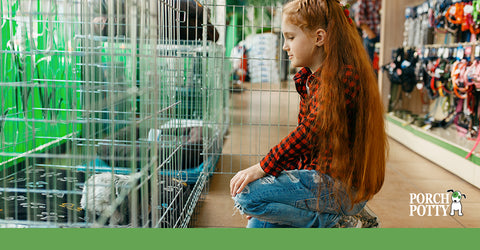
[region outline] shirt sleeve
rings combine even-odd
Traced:
[[[267,155],[260,161],[260,165],[265,172],[274,176],[278,176],[284,169],[291,169],[291,166],[297,166],[301,156],[311,152],[311,146],[310,139],[314,132],[313,122],[316,118],[317,112],[313,112],[316,105],[310,105],[311,112],[306,116],[299,116],[300,122],[298,126],[286,137],[277,145],[271,149]]]
[[[358,3],[356,12],[355,16],[355,20],[358,26],[368,23],[366,21],[366,14],[367,5],[365,1],[363,0],[359,0]]]

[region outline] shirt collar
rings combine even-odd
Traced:
[[[294,79],[293,77],[296,86],[297,92],[301,95],[305,97],[309,95],[312,90],[315,91],[316,87],[311,85],[311,81],[310,79],[312,76],[319,77],[321,70],[321,68],[314,73],[308,68],[305,67],[295,74]]]
[[[293,78],[296,84],[303,84],[307,82],[308,78],[312,73],[310,69],[305,67],[300,70],[300,71],[295,74],[294,78]]]

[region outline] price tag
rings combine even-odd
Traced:
[[[443,52],[443,55],[441,56],[445,59],[448,59],[450,55],[450,49],[446,48],[445,48]]]
[[[459,59],[463,59],[465,54],[464,48],[461,46],[460,45],[457,49],[456,58]]]
[[[424,14],[428,12],[429,8],[429,6],[428,2],[425,2],[423,5],[423,12]]]
[[[475,48],[475,52],[474,56],[477,58],[480,57],[480,46],[476,46]]]
[[[437,57],[442,57],[445,49],[443,48],[439,48],[437,51]]]
[[[465,48],[465,56],[463,57],[467,57],[471,55],[472,51],[472,47],[470,46],[469,46]]]

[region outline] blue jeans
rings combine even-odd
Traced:
[[[375,44],[379,42],[379,37],[377,36],[376,38],[370,39],[367,37],[365,37],[363,43],[364,41],[364,46],[371,61],[373,62],[375,49]]]
[[[344,191],[343,187],[337,187],[333,185],[333,180],[329,175],[319,174],[313,170],[292,170],[283,172],[277,177],[269,175],[248,184],[241,193],[234,196],[235,206],[241,213],[254,217],[248,221],[248,228],[264,227],[262,228],[284,227],[307,228],[322,228],[334,226],[342,215],[354,215],[361,211],[365,205],[366,201],[356,204],[352,208],[348,194]],[[318,195],[319,185],[321,185],[320,197]]]

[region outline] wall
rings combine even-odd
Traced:
[[[381,42],[380,52],[379,65],[384,65],[387,63],[391,62],[391,51],[396,48],[402,46],[405,17],[405,8],[409,6],[414,6],[423,3],[425,0],[403,0],[399,1],[389,0],[382,0],[381,27],[381,33],[380,44]],[[390,83],[386,75],[380,69],[379,76],[379,86],[381,90],[383,98],[384,107],[388,107],[388,97],[390,93]]]

